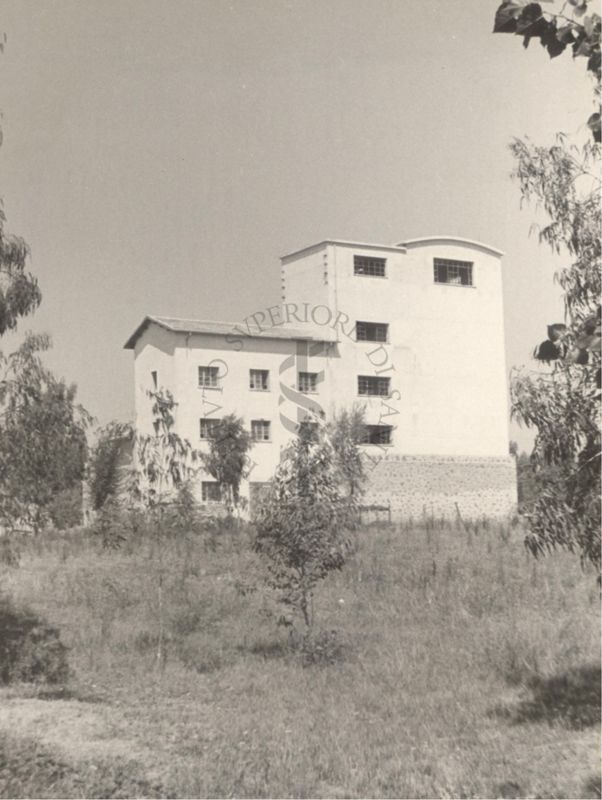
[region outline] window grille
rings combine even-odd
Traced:
[[[366,376],[358,376],[358,395],[381,396],[388,396],[390,393],[390,378],[386,377]]]
[[[359,321],[356,324],[356,340],[359,341],[382,342],[387,342],[388,338],[388,325],[383,323],[374,323]]]
[[[214,418],[200,418],[200,438],[205,440],[212,438],[212,435],[219,421],[218,419]]]
[[[317,373],[309,372],[298,372],[298,391],[306,393],[313,393],[317,391]]]
[[[210,366],[199,366],[198,371],[198,386],[204,388],[218,388],[219,372],[218,367]]]
[[[269,387],[269,370],[250,369],[250,389],[257,391],[267,391]]]
[[[265,420],[251,420],[251,438],[255,441],[270,441],[270,422]]]
[[[361,256],[356,255],[354,258],[354,274],[357,275],[379,277],[385,277],[386,259],[382,258]]]
[[[434,258],[434,282],[439,283],[464,286],[473,286],[473,281],[472,270],[473,266],[472,262],[468,262],[449,259]]]
[[[392,426],[382,425],[365,425],[364,428],[361,443],[364,444],[391,444],[392,440]]]

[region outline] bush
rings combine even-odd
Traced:
[[[0,798],[23,797],[54,798],[58,797],[71,798],[93,797],[104,798],[149,798],[174,797],[165,788],[138,776],[142,769],[136,762],[106,760],[94,763],[87,762],[69,763],[33,739],[15,737],[0,732]]]
[[[66,530],[81,525],[83,520],[82,495],[82,488],[81,483],[77,485],[57,492],[53,499],[48,507],[48,512],[54,526],[60,530]]]
[[[300,648],[303,666],[334,664],[342,658],[344,648],[337,631],[333,630],[309,631],[304,635],[301,641]]]
[[[59,631],[29,609],[16,607],[7,597],[0,597],[0,683],[25,682],[60,683],[67,680],[69,673],[67,658],[67,649],[60,639]]]

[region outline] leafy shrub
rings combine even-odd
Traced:
[[[59,631],[27,608],[17,608],[7,597],[0,597],[0,683],[22,682],[35,682],[58,683],[64,682],[69,674],[67,658],[67,649],[60,639]]]
[[[83,517],[82,500],[82,488],[80,483],[76,485],[62,490],[55,495],[48,508],[48,512],[54,526],[60,530],[64,530],[81,525]]]
[[[300,646],[300,650],[302,658],[302,662],[304,666],[333,664],[340,660],[343,654],[344,647],[337,631],[333,630],[309,631],[303,636]]]
[[[137,762],[103,761],[95,763],[81,762],[75,765],[58,758],[34,740],[27,738],[16,738],[0,732],[0,797],[76,798],[87,797],[112,798],[145,798],[174,797],[162,787],[136,775],[141,769]]]
[[[90,455],[90,460],[88,466],[88,473],[92,503],[95,510],[100,510],[109,498],[117,496],[121,478],[121,470],[127,457],[133,434],[131,425],[117,422],[112,422],[99,431],[97,442]]]

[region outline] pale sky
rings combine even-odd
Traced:
[[[549,144],[555,131],[582,132],[593,101],[583,58],[573,62],[568,53],[552,61],[535,40],[525,52],[517,36],[491,34],[497,0],[53,0],[0,0],[0,26],[8,40],[0,65],[0,107],[3,113],[4,144],[0,150],[0,190],[8,220],[7,230],[25,237],[32,249],[31,265],[43,290],[43,305],[19,330],[47,330],[55,339],[49,364],[59,374],[78,384],[80,401],[101,421],[133,418],[133,355],[121,346],[146,313],[237,321],[280,300],[279,255],[328,237],[388,244],[430,234],[457,235],[486,242],[504,251],[504,289],[508,367],[528,362],[533,346],[545,337],[547,323],[562,319],[562,305],[551,275],[560,263],[528,233],[535,213],[520,209],[519,187],[508,178],[513,163],[506,146],[512,137],[528,135],[538,143]],[[510,435],[522,444],[530,440],[513,425]]]

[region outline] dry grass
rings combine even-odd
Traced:
[[[200,536],[182,535],[166,554],[167,579],[164,594],[168,655],[164,670],[157,668],[157,552],[139,538],[115,553],[101,552],[84,533],[50,541],[24,553],[21,567],[5,575],[12,596],[26,600],[61,629],[76,677],[64,690],[51,692],[16,687],[4,691],[0,729],[11,734],[0,743],[0,789],[3,796],[93,796],[101,784],[104,796],[146,795],[240,797],[568,797],[599,796],[600,644],[599,592],[594,575],[565,553],[536,562],[523,550],[521,530],[483,524],[469,530],[432,524],[364,530],[358,553],[343,572],[326,580],[315,599],[318,622],[323,630],[337,629],[343,648],[334,664],[304,667],[299,655],[288,650],[286,634],[275,626],[271,605],[262,592],[246,593],[258,571],[244,534],[226,535],[216,544]],[[12,765],[31,758],[42,765],[37,792],[34,767],[20,783]],[[48,788],[46,760],[62,762],[64,774]]]

